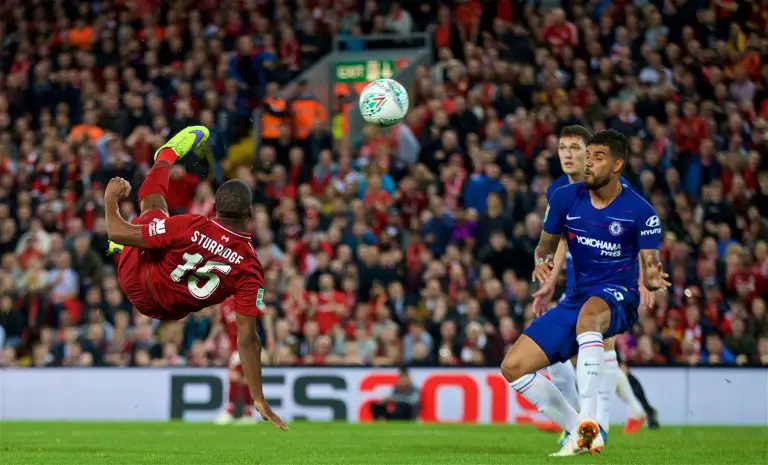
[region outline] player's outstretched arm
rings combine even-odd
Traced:
[[[130,184],[122,178],[117,177],[110,180],[105,191],[105,216],[109,240],[125,246],[143,247],[142,229],[142,225],[133,225],[125,221],[120,215],[118,202],[129,195],[131,190]]]
[[[254,405],[262,417],[284,431],[289,429],[280,417],[272,411],[264,396],[262,385],[261,352],[262,346],[256,328],[257,317],[248,316],[237,313],[236,318],[238,342],[238,350],[246,379],[254,401]]]
[[[660,257],[659,249],[643,249],[640,251],[641,265],[641,272],[644,279],[645,287],[650,291],[655,291],[662,288],[670,287],[671,283],[668,281],[669,275],[665,272]]]
[[[542,231],[539,243],[534,253],[535,261],[535,268],[533,274],[533,280],[543,284],[551,279],[554,261],[561,235],[552,234]]]
[[[562,270],[567,250],[567,243],[564,237],[561,237],[556,250],[553,261],[553,268],[549,280],[543,283],[532,295],[534,298],[533,307],[536,314],[540,314],[544,312],[553,295],[558,278]]]

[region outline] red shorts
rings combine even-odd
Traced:
[[[171,320],[178,319],[184,316],[169,315],[167,311],[159,306],[152,297],[147,287],[147,277],[148,267],[154,262],[162,258],[157,250],[140,249],[135,247],[125,246],[119,257],[117,268],[117,277],[121,288],[129,300],[139,312],[152,318],[163,320]],[[154,209],[147,212],[131,221],[132,224],[147,224],[158,218],[167,218],[166,214],[161,210]]]

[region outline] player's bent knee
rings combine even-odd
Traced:
[[[511,353],[511,350],[504,359],[501,365],[501,370],[503,375],[508,382],[511,382],[526,374],[524,365],[521,358]]]
[[[577,335],[584,332],[593,331],[603,333],[607,331],[610,323],[610,308],[604,300],[596,297],[591,297],[582,307],[579,313],[576,328]]]
[[[534,373],[543,368],[549,366],[551,362],[539,343],[524,333],[513,345],[506,354],[501,366],[501,370],[503,375],[507,381],[512,382],[529,373]]]

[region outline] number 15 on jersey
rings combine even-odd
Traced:
[[[195,298],[204,299],[211,296],[220,284],[220,278],[214,271],[227,275],[231,270],[231,265],[212,260],[207,261],[203,266],[196,268],[203,261],[203,255],[195,253],[195,254],[184,253],[183,257],[186,263],[178,265],[170,275],[174,282],[180,282],[188,272],[191,272],[187,279],[187,283],[189,291]]]

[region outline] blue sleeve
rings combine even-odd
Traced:
[[[558,235],[563,234],[564,226],[564,222],[567,211],[568,193],[563,193],[569,189],[557,189],[550,199],[544,218],[543,230],[549,234]]]
[[[646,203],[645,207],[639,210],[637,220],[637,235],[638,249],[658,249],[662,241],[662,229],[660,220],[654,208]]]
[[[386,174],[382,179],[382,188],[388,193],[392,195],[396,192],[397,186],[395,182],[392,177],[388,174]]]

